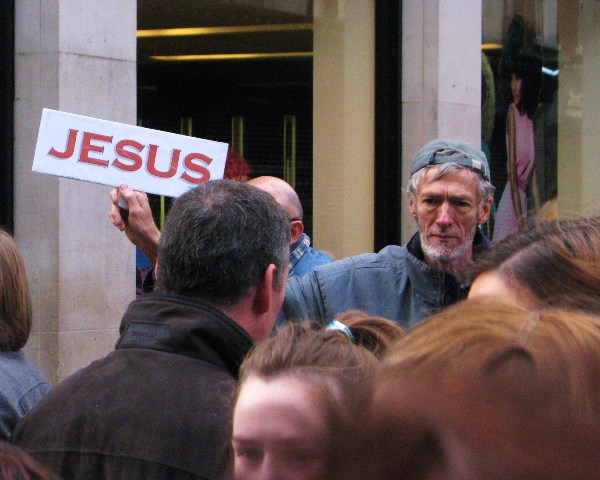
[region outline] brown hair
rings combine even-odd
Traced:
[[[478,256],[471,267],[468,275],[472,281],[483,273],[492,272],[500,276],[510,284],[525,288],[537,297],[540,306],[552,306],[577,309],[600,314],[600,217],[543,222],[528,230],[516,233],[495,245],[491,250]]]
[[[256,345],[244,361],[240,369],[240,378],[234,400],[234,410],[240,392],[248,379],[255,377],[267,381],[290,376],[304,383],[311,390],[311,395],[322,406],[329,424],[330,432],[341,431],[343,425],[354,421],[371,398],[371,382],[374,377],[378,360],[372,352],[363,346],[352,343],[349,336],[337,330],[328,329],[314,322],[291,322],[283,325],[274,336]],[[336,440],[333,435],[328,440],[331,446]]]
[[[32,322],[32,311],[31,298],[26,275],[24,263],[13,238],[5,231],[0,228],[0,349],[12,351],[18,351],[25,345],[30,333]]]
[[[38,464],[24,451],[17,447],[4,442],[0,442],[0,479],[5,480],[54,480],[57,478]]]
[[[583,313],[551,309],[532,312],[483,299],[460,302],[417,326],[391,347],[375,383],[373,406],[360,424],[367,433],[356,432],[356,445],[341,449],[350,451],[340,463],[348,462],[356,478],[391,478],[425,479],[433,472],[454,472],[456,478],[530,479],[600,478],[600,464],[597,451],[600,431],[600,319]],[[354,461],[357,445],[367,450],[366,460]]]
[[[535,375],[547,385],[560,379],[556,387],[564,388],[573,409],[584,416],[600,414],[600,364],[600,320],[596,317],[577,312],[555,309],[538,310],[533,312],[485,299],[474,299],[454,305],[417,326],[391,348],[382,365],[382,376],[407,375],[414,377],[423,371],[438,375],[440,379],[453,377],[468,372],[481,376],[494,371],[494,366],[513,358],[525,359],[535,367]]]
[[[396,340],[405,335],[406,330],[396,323],[388,319],[381,317],[371,316],[367,313],[361,310],[350,310],[337,315],[335,319],[349,327],[354,338],[354,343],[363,347],[372,352],[377,358],[381,359],[391,344]]]
[[[364,376],[369,376],[374,370],[376,360],[373,354],[365,348],[353,344],[347,336],[335,330],[328,330],[314,322],[287,323],[272,337],[258,344],[243,362],[240,371],[240,385],[250,376],[257,376],[264,379],[275,378],[282,375],[292,374],[303,377],[309,375],[330,375],[344,377],[358,381]]]
[[[236,399],[246,379],[253,376],[267,380],[289,375],[305,381],[315,389],[328,410],[336,411],[331,414],[345,417],[354,415],[368,398],[371,383],[378,361],[372,352],[361,346],[353,344],[348,336],[336,330],[329,330],[314,322],[292,322],[281,327],[274,336],[258,344],[243,362],[240,371],[240,377]]]

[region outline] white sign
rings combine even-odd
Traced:
[[[176,197],[205,181],[223,178],[228,144],[207,140],[52,110],[43,109],[32,171],[114,186],[124,183],[139,191],[172,197]]]

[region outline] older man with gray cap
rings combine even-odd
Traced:
[[[278,322],[285,320],[311,319],[324,323],[330,322],[336,314],[352,309],[361,309],[372,315],[390,318],[405,327],[411,327],[442,308],[466,297],[469,285],[464,282],[463,276],[476,251],[489,249],[490,244],[478,227],[489,218],[494,188],[490,181],[489,165],[485,156],[480,150],[463,141],[438,139],[427,144],[413,157],[411,168],[411,177],[407,188],[408,206],[417,223],[418,233],[404,246],[391,245],[376,253],[370,253],[346,258],[320,267],[305,277],[289,279],[282,313]]]

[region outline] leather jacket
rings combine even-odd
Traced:
[[[469,285],[460,283],[454,276],[429,266],[424,262],[419,237],[416,233],[406,246],[389,245],[377,253],[370,253],[353,256],[316,268],[313,272],[301,278],[290,278],[287,284],[283,309],[284,320],[312,319],[324,324],[331,322],[337,313],[359,308],[371,315],[384,317],[395,321],[405,328],[409,328],[447,306],[467,297]],[[478,228],[474,241],[474,253],[491,248],[489,241]]]

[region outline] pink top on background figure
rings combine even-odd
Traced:
[[[513,198],[511,175],[511,168],[515,169],[522,218],[527,216],[527,200],[525,191],[533,170],[535,157],[533,122],[526,112],[520,113],[515,103],[511,103],[508,111],[506,142],[509,155],[507,166],[508,179],[497,209],[494,236],[494,242],[518,230],[519,224]],[[511,167],[511,158],[510,149],[512,148],[511,141],[514,142],[514,167]],[[514,126],[510,126],[511,121],[514,122]]]
[[[508,104],[506,122],[507,172],[508,178],[494,218],[494,228],[493,239],[494,243],[522,228],[527,222],[528,215],[527,188],[531,181],[531,194],[537,209],[539,202],[535,170],[534,115],[538,106],[541,87],[541,73],[542,63],[539,57],[531,48],[528,29],[522,16],[515,15],[508,28],[500,65],[501,89]]]

